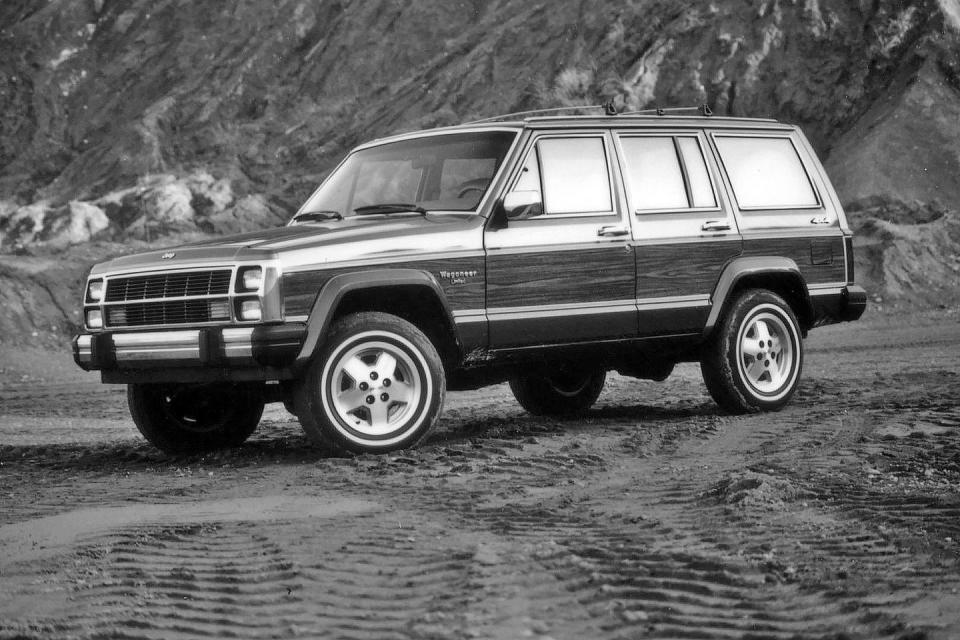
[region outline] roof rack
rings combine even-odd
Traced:
[[[464,124],[476,124],[514,118],[520,116],[530,116],[536,114],[555,113],[563,111],[574,111],[596,109],[602,109],[606,115],[616,115],[616,110],[610,102],[597,105],[572,106],[551,108],[538,109],[508,113],[472,121]]]
[[[654,114],[658,116],[662,116],[668,113],[687,112],[694,111],[703,116],[712,116],[713,112],[706,103],[693,107],[657,108],[619,113],[619,115],[629,116],[630,115],[641,115]]]
[[[703,104],[692,107],[657,108],[619,113],[611,100],[601,104],[595,105],[572,106],[529,110],[509,113],[471,121],[464,124],[478,124],[509,119],[522,116],[527,117],[541,114],[556,113],[566,111],[597,110],[603,110],[603,114],[609,116],[652,115],[663,116],[668,113],[687,112],[694,111],[704,116],[712,116],[713,112],[707,104]]]

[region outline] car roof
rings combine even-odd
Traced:
[[[556,129],[676,129],[681,128],[774,130],[789,131],[796,129],[794,125],[784,124],[774,119],[719,116],[650,115],[624,114],[620,115],[534,116],[517,119],[502,119],[498,117],[456,125],[408,132],[373,140],[359,145],[357,149],[424,136],[476,131],[510,131]]]

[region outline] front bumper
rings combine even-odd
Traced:
[[[104,382],[180,381],[204,379],[246,380],[255,379],[276,379],[290,376],[285,369],[291,365],[299,352],[306,334],[306,325],[301,323],[251,327],[218,327],[139,332],[108,332],[77,335],[73,341],[74,360],[84,370],[101,370]]]

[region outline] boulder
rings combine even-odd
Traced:
[[[247,195],[237,202],[234,206],[219,214],[213,215],[208,219],[214,233],[235,233],[258,230],[281,225],[286,221],[284,216],[274,211],[269,205],[265,197],[261,194]]]
[[[185,178],[185,184],[192,194],[191,204],[197,216],[206,217],[220,213],[233,204],[235,198],[230,180],[225,178],[217,179],[207,172],[200,170],[192,173]]]
[[[39,201],[32,204],[20,207],[0,218],[0,252],[13,252],[21,250],[34,244],[43,230],[46,218],[50,209],[50,203],[46,201]]]
[[[104,210],[117,234],[148,240],[177,231],[187,231],[196,229],[196,213],[193,207],[194,195],[185,181],[172,174],[157,174],[141,178],[136,186],[112,192],[93,202]]]
[[[109,219],[101,208],[88,202],[72,201],[65,206],[52,211],[45,222],[44,229],[40,237],[40,241],[51,247],[61,248],[89,241],[92,237],[108,228],[110,223]]]

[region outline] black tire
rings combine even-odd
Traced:
[[[157,448],[167,453],[195,453],[239,446],[253,433],[259,423],[264,407],[263,384],[242,384],[216,383],[212,384],[129,384],[127,392],[129,409],[135,424],[143,436]]]
[[[563,416],[578,415],[585,412],[595,403],[603,388],[605,380],[605,371],[569,369],[560,371],[556,376],[550,377],[542,375],[528,375],[512,379],[509,384],[513,395],[525,410],[534,415],[547,416]]]
[[[725,312],[704,351],[701,361],[701,371],[710,395],[726,411],[737,413],[778,410],[789,402],[798,386],[803,360],[803,346],[800,327],[794,312],[781,297],[767,290],[754,289],[743,292]]]
[[[396,316],[378,312],[362,312],[343,317],[332,326],[321,352],[314,358],[295,390],[295,408],[303,429],[315,443],[339,452],[381,453],[415,446],[429,435],[441,412],[446,389],[444,368],[436,349],[427,336],[414,325]]]

